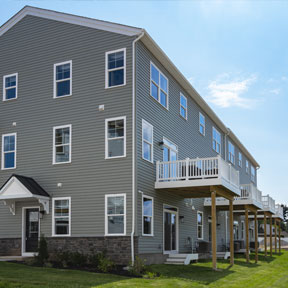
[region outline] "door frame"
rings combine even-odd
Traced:
[[[162,215],[163,223],[163,254],[177,254],[179,251],[179,216],[178,218],[179,212],[179,208],[175,206],[167,204],[163,204],[163,217]],[[172,213],[172,214],[176,214],[176,250],[165,251],[165,212]],[[169,206],[178,210],[176,211],[172,211],[168,209],[165,209],[165,206]]]
[[[35,252],[25,252],[26,248],[26,210],[29,209],[38,209],[39,211],[39,232],[38,239],[40,239],[40,206],[24,206],[26,207],[22,207],[22,236],[21,255],[24,256],[33,256],[39,254]]]

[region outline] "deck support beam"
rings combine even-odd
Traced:
[[[277,253],[277,222],[275,218],[274,221],[274,232],[275,240],[274,238],[275,242],[275,253]]]
[[[248,216],[249,212],[247,206],[245,209],[245,224],[246,240],[246,261],[248,264],[250,260],[249,259],[249,220]]]
[[[216,226],[217,226],[216,219],[216,191],[212,191],[211,194],[211,216],[212,224],[211,222],[212,228],[212,256],[213,270],[217,270],[217,251]]]
[[[258,229],[257,216],[257,212],[255,212],[254,217],[254,228],[255,232],[254,230],[255,234],[255,263],[259,262],[258,261]]]
[[[270,214],[270,226],[269,224],[270,228],[270,256],[272,257],[273,250],[272,252],[273,249],[272,236],[272,217]]]
[[[267,224],[266,213],[264,213],[264,241],[265,253],[265,257],[267,257]]]
[[[279,254],[281,254],[281,221],[279,221],[279,226],[278,230],[279,236]]]
[[[233,228],[234,224],[233,215],[233,200],[229,200],[229,207],[230,229],[230,265],[233,266],[234,264],[234,237]]]

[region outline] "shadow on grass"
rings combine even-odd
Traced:
[[[231,271],[228,263],[225,268],[221,268],[222,265],[219,265],[220,269],[218,271],[214,271],[211,266],[211,262],[202,261],[195,265],[193,264],[185,266],[183,265],[152,265],[148,267],[150,271],[158,273],[162,276],[169,278],[178,278],[197,282],[202,284],[207,285],[227,276],[235,272]]]

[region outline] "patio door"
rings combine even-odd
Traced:
[[[24,225],[23,229],[22,250],[22,254],[25,255],[33,255],[37,252],[38,246],[40,229],[39,228],[40,221],[39,220],[39,208],[23,208],[23,215]]]
[[[164,227],[164,254],[177,253],[178,249],[178,215],[177,208],[171,207],[166,207],[165,206],[163,215]]]
[[[163,161],[165,162],[176,161],[178,157],[178,147],[173,143],[165,138],[163,140],[164,145],[163,146]],[[165,178],[175,178],[177,175],[177,167],[175,163],[171,163],[169,164],[165,164],[163,173]]]

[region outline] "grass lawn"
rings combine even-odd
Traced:
[[[244,257],[235,258],[235,265],[229,269],[229,261],[224,261],[218,262],[218,267],[222,270],[216,272],[211,270],[211,261],[203,262],[186,266],[162,265],[154,265],[150,266],[150,270],[161,274],[160,278],[152,279],[129,278],[107,274],[100,274],[71,270],[64,270],[48,268],[36,268],[14,263],[0,262],[0,288],[15,288],[64,287],[127,287],[209,287],[213,288],[228,287],[234,288],[239,287],[247,287],[248,288],[259,287],[263,288],[267,287],[288,288],[288,251],[285,251],[280,255],[265,258],[261,253],[259,256],[259,264],[246,264]]]

